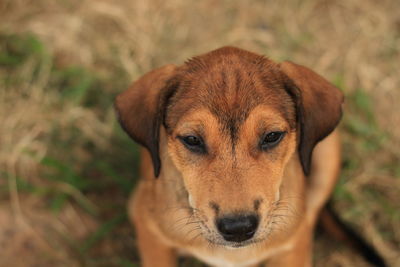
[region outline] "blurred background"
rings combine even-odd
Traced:
[[[1,0],[0,5],[0,266],[139,266],[134,232],[127,219],[125,207],[127,198],[137,180],[138,148],[122,131],[116,121],[113,106],[114,96],[128,87],[131,82],[149,70],[167,63],[181,64],[188,58],[225,45],[233,45],[266,55],[277,62],[288,59],[312,68],[343,90],[346,96],[344,117],[340,126],[343,137],[343,168],[340,181],[334,192],[334,205],[344,219],[373,244],[392,266],[400,266],[400,107],[400,1],[396,0],[293,0],[271,1],[119,0]],[[316,235],[315,266],[366,266],[363,262],[345,246],[323,235]],[[184,259],[180,266],[203,266],[194,260]]]

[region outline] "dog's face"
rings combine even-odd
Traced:
[[[158,127],[164,127],[167,137],[167,154],[172,160],[182,179],[188,197],[187,201],[202,231],[202,236],[210,242],[224,246],[237,247],[264,240],[270,235],[275,214],[290,213],[287,208],[283,212],[280,205],[282,201],[280,191],[287,164],[296,151],[302,160],[303,168],[307,170],[313,146],[333,129],[340,117],[341,95],[335,96],[335,108],[328,107],[324,93],[318,92],[320,100],[330,109],[336,109],[332,122],[326,122],[329,114],[320,122],[315,122],[315,118],[310,120],[311,116],[321,116],[313,114],[303,117],[309,110],[304,105],[312,100],[303,98],[309,96],[308,91],[301,92],[289,77],[299,75],[290,68],[283,72],[282,67],[263,57],[236,48],[223,48],[189,61],[179,68],[170,68],[138,83],[143,87],[147,83],[163,81],[164,90],[149,100],[148,104],[154,106],[156,119],[150,120],[154,125],[151,129],[140,131],[128,116],[134,116],[134,111],[140,113],[137,108],[131,108],[128,99],[138,93],[130,91],[119,96],[117,104],[122,124],[131,136],[149,149],[152,155],[156,174],[159,170],[160,160],[158,154]],[[138,98],[144,103],[152,92],[148,92]],[[312,125],[315,129],[307,131]],[[147,114],[153,113],[147,109]]]
[[[236,246],[245,244],[246,240],[262,239],[267,233],[272,211],[279,199],[279,191],[285,167],[296,146],[296,118],[294,101],[286,91],[273,65],[255,69],[246,59],[232,55],[227,63],[222,58],[204,59],[201,68],[195,68],[199,64],[196,60],[187,63],[179,78],[179,86],[170,100],[165,115],[165,125],[168,136],[168,152],[182,176],[189,198],[189,204],[195,210],[204,229],[204,236],[213,243]]]

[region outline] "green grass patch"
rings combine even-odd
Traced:
[[[117,227],[120,224],[126,221],[127,220],[127,216],[125,212],[124,212],[103,223],[97,230],[86,239],[82,245],[79,250],[83,254],[86,252],[97,243],[111,233],[113,229]]]
[[[47,49],[40,39],[31,34],[20,34],[22,35],[0,33],[0,65],[5,72],[0,73],[0,79],[7,90],[12,90],[27,81],[21,76],[28,68],[31,72],[29,83],[34,83],[40,78],[40,74],[44,67],[49,68],[48,82],[44,84],[45,90],[55,95],[58,100],[54,107],[54,112],[61,112],[63,106],[77,107],[94,110],[98,120],[102,120],[108,116],[113,109],[113,101],[116,93],[126,89],[130,82],[126,74],[117,68],[107,73],[99,73],[81,66],[64,64],[60,65]],[[84,133],[73,119],[67,124],[54,120],[52,124],[50,134],[45,136],[48,147],[47,155],[39,162],[42,167],[41,177],[51,182],[58,182],[69,186],[85,195],[91,195],[113,189],[126,197],[135,184],[137,168],[138,148],[128,136],[122,131],[117,123],[113,126],[113,134],[110,140],[113,149],[105,151],[97,146],[93,140],[83,138]],[[27,181],[22,177],[17,177],[18,187],[21,191],[50,195],[50,206],[52,210],[59,211],[72,198],[69,194],[57,189],[41,188]],[[75,150],[82,150],[87,154],[89,159],[83,159]],[[87,210],[87,204],[77,202]],[[3,186],[2,190],[7,192],[7,187]],[[120,78],[116,82],[115,77]]]
[[[0,34],[0,66],[7,68],[14,69],[19,67],[23,64],[28,60],[34,57],[40,58],[44,55],[45,51],[43,44],[33,35],[29,34],[25,35],[7,34]]]

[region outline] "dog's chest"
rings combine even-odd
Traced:
[[[226,258],[214,253],[209,253],[202,251],[194,250],[189,252],[187,251],[182,250],[180,254],[193,256],[199,259],[205,263],[212,266],[221,267],[244,267],[251,266],[255,264],[260,262],[262,259],[249,259],[247,260],[243,259],[243,261],[239,263],[238,263],[234,260]]]
[[[239,248],[225,249],[222,251],[218,249],[213,250],[212,248],[202,249],[196,248],[180,249],[178,254],[185,255],[190,255],[195,257],[199,259],[205,263],[212,266],[221,267],[244,267],[253,266],[261,263],[265,260],[281,252],[289,250],[292,248],[293,242],[289,242],[272,248],[264,249],[260,249],[256,247],[244,248],[243,249]]]

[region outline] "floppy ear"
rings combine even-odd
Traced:
[[[340,90],[331,84],[322,77],[306,67],[290,62],[286,61],[280,64],[282,70],[289,79],[286,85],[288,91],[295,99],[297,107],[298,120],[300,124],[300,131],[299,154],[304,173],[308,176],[310,169],[312,152],[316,144],[331,133],[340,121],[342,112],[341,109],[344,98]]]
[[[174,88],[169,82],[176,72],[177,67],[173,65],[167,65],[154,70],[146,74],[138,80],[128,89],[117,96],[115,102],[115,106],[118,116],[119,121],[123,129],[128,133],[131,138],[148,149],[151,155],[153,164],[155,177],[159,176],[161,165],[159,154],[159,129],[163,119],[166,100],[169,94]]]

